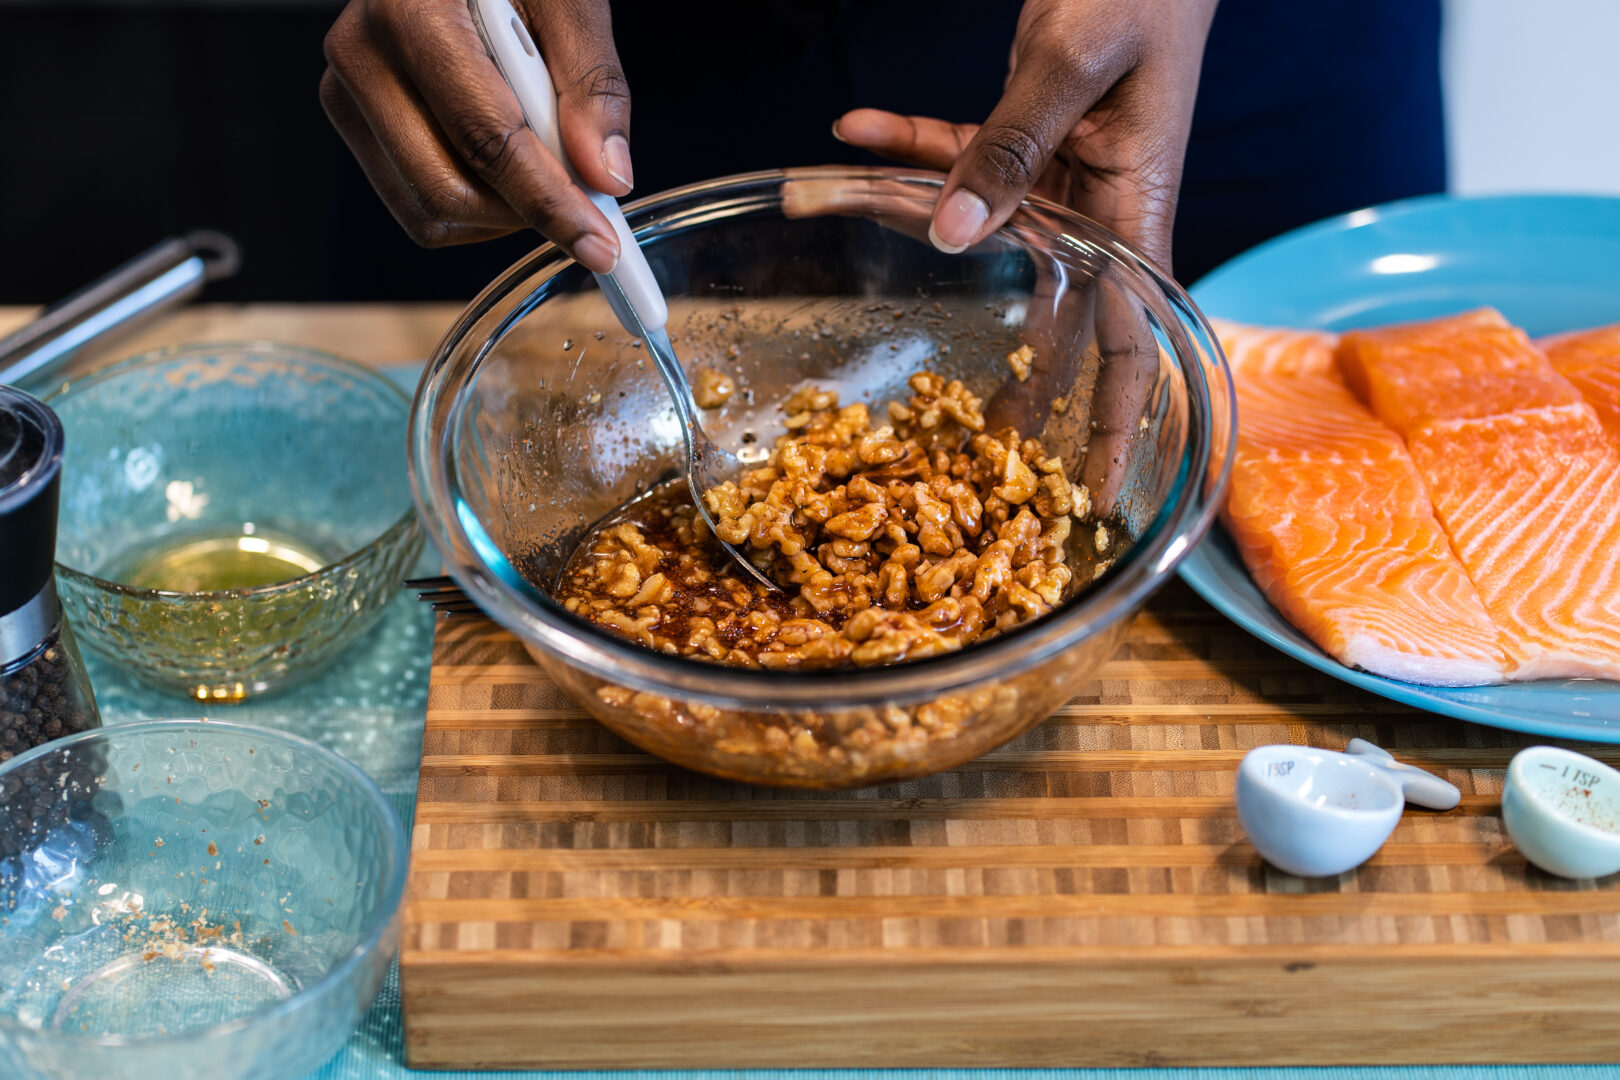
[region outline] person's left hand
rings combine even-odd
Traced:
[[[1032,192],[1085,214],[1131,241],[1168,272],[1171,230],[1203,50],[1216,0],[1028,0],[1021,12],[1004,96],[982,126],[860,108],[837,120],[833,132],[844,141],[902,161],[949,172],[931,223],[930,238],[942,251],[962,251],[1003,224],[1025,195]]]

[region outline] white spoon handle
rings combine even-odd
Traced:
[[[582,182],[560,142],[557,94],[548,70],[530,34],[509,0],[469,0],[469,7],[488,52],[522,108],[527,123],[614,228],[619,242],[620,258],[611,275],[596,275],[617,317],[632,335],[655,332],[667,323],[667,306],[660,288],[616,200]],[[611,277],[619,289],[608,288],[604,277]]]
[[[1387,751],[1365,740],[1357,738],[1350,741],[1346,749],[1346,753],[1368,759],[1382,768],[1400,785],[1406,801],[1432,809],[1449,810],[1460,803],[1460,792],[1457,787],[1426,771],[1397,761]]]

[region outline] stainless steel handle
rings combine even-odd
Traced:
[[[94,340],[111,331],[198,295],[206,283],[234,275],[240,265],[240,249],[235,240],[223,233],[201,230],[167,239],[47,308],[29,323],[0,341],[0,382],[27,390],[47,382],[67,359]]]

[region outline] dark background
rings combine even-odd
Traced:
[[[0,2],[0,200],[5,220],[0,262],[0,304],[54,300],[164,236],[199,227],[222,228],[242,241],[246,261],[238,278],[211,288],[209,298],[267,300],[466,299],[536,243],[533,235],[432,252],[417,248],[394,223],[327,122],[317,100],[322,38],[342,4],[317,0],[229,0],[12,3]],[[830,122],[849,107],[871,106],[977,122],[998,98],[1019,5],[1015,0],[614,0],[616,37],[633,96],[636,197],[709,176],[761,168],[875,160],[832,139]],[[1190,282],[1223,259],[1295,225],[1378,201],[1444,189],[1437,0],[1222,0],[1207,50],[1175,239],[1177,277]]]

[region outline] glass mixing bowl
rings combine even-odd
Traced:
[[[682,439],[665,388],[644,351],[617,326],[591,276],[548,244],[511,268],[468,307],[438,347],[418,392],[410,439],[413,489],[427,529],[454,578],[481,607],[518,636],[546,673],[604,724],[636,746],[698,771],[757,783],[816,788],[860,786],[927,774],[970,760],[1034,726],[1068,700],[1114,651],[1131,618],[1208,527],[1227,476],[1235,404],[1215,336],[1183,290],[1117,236],[1055,205],[1031,199],[995,234],[963,255],[943,255],[925,240],[942,176],[906,170],[834,167],[741,175],[679,189],[626,208],[670,303],[669,329],[683,364],[732,374],[739,388],[724,408],[700,414],[716,441],[757,460],[784,429],[780,402],[807,382],[840,392],[842,402],[906,400],[905,379],[925,364],[983,398],[990,430],[1011,424],[1059,455],[1128,542],[1103,575],[1054,613],[959,651],[890,667],[824,671],[763,671],[720,666],[649,651],[565,613],[548,588],[590,525],[678,467]],[[1026,343],[1034,349],[1033,372],[1021,382],[1006,355]]]
[[[398,451],[409,417],[409,400],[389,379],[356,363],[297,345],[245,343],[187,345],[130,358],[65,384],[47,398],[66,430],[57,555],[59,588],[69,619],[86,650],[155,686],[207,702],[232,702],[293,684],[331,661],[375,623],[420,552],[422,537]]]
[[[120,724],[54,741],[0,766],[0,1076],[15,1080],[300,1080],[336,1052],[373,1001],[395,950],[409,854],[403,827],[376,785],[349,761],[313,743],[281,732],[227,723],[167,720]]]

